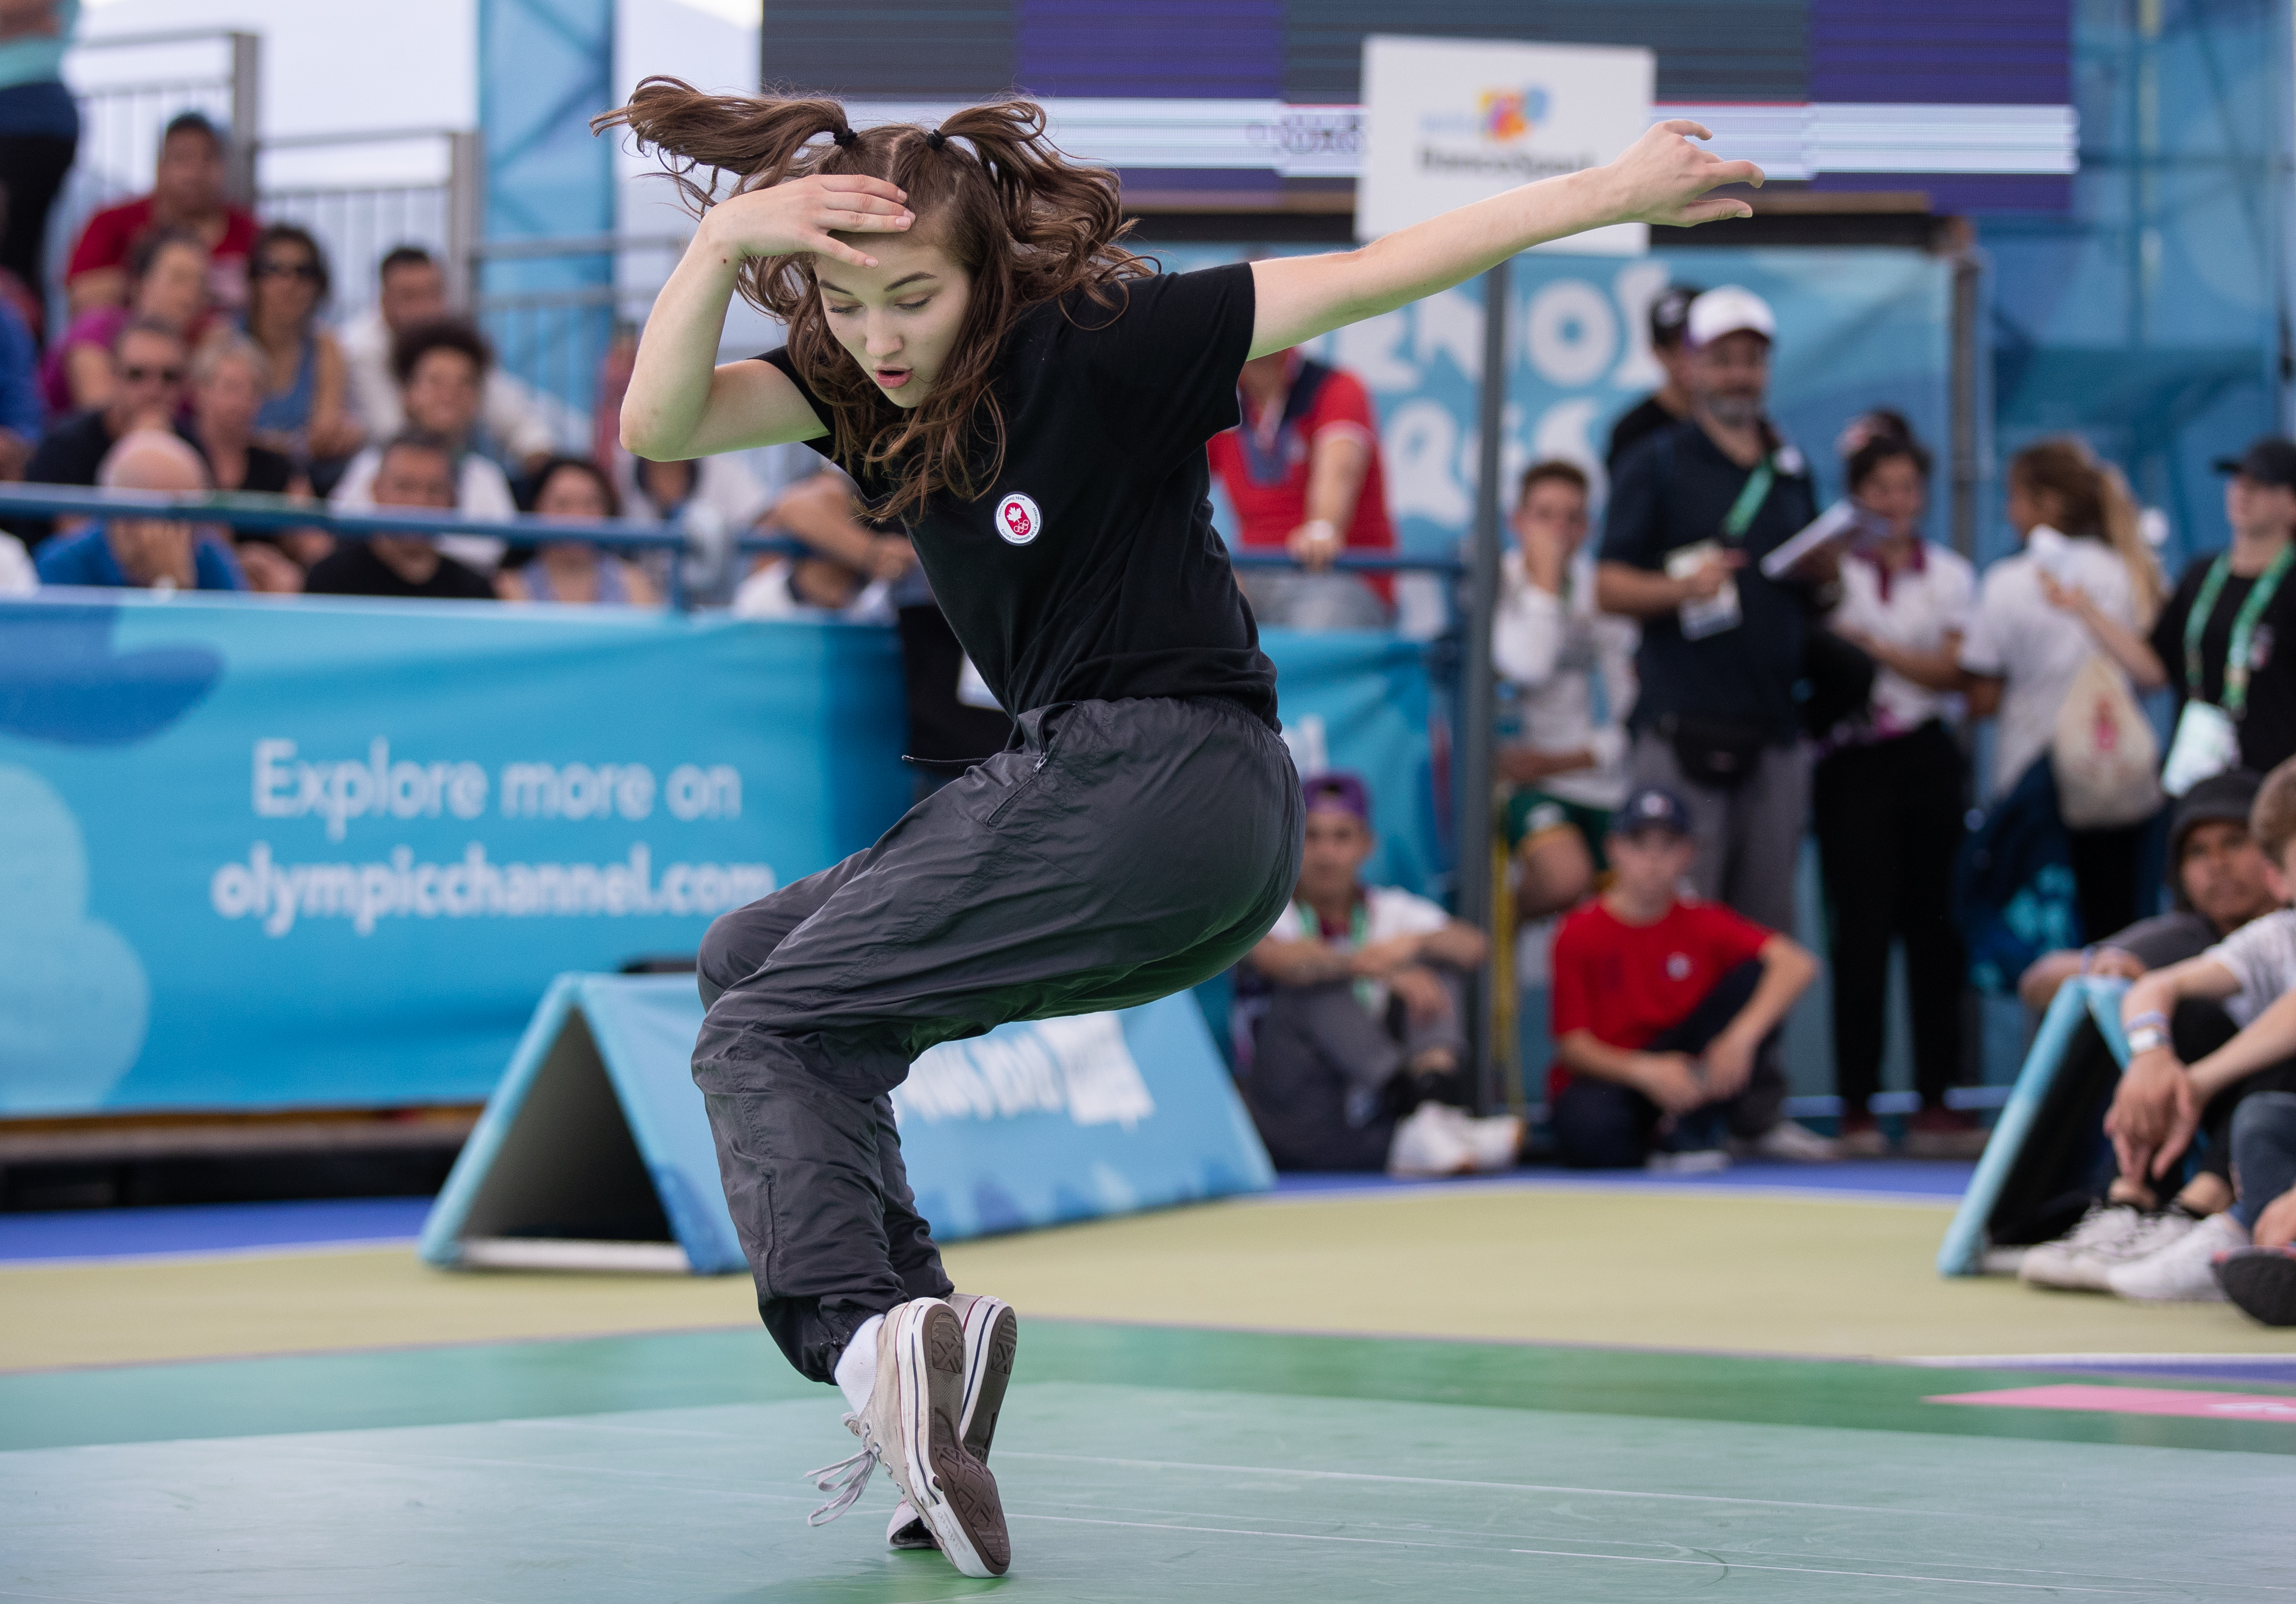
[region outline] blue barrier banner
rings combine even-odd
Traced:
[[[908,805],[898,642],[890,631],[838,625],[450,604],[55,592],[0,605],[0,1115],[475,1102],[488,1095],[553,976],[696,949],[711,917],[869,845]],[[1381,803],[1379,880],[1421,888],[1437,871],[1423,651],[1381,634],[1271,634],[1292,741],[1304,765],[1361,769]]]
[[[711,917],[866,845],[905,806],[898,645],[888,632],[828,624],[772,625],[474,605],[150,598],[82,592],[79,600],[0,604],[0,1113],[477,1101],[488,1094],[550,977],[569,968],[611,969],[643,953],[693,952]]]
[[[1123,1011],[1002,1027],[986,1035],[929,1050],[893,1095],[906,1167],[921,1210],[942,1242],[1270,1188],[1274,1172],[1194,1005],[1183,995]],[[426,1221],[418,1252],[437,1265],[549,1262],[578,1266],[602,1245],[565,1242],[570,1225],[617,1182],[618,1133],[596,1126],[619,1119],[687,1269],[701,1274],[740,1271],[745,1263],[723,1195],[702,1097],[692,1082],[687,1060],[703,1011],[690,978],[569,975],[553,983]],[[553,1253],[546,1262],[504,1254],[503,1239]],[[627,1244],[608,1243],[600,1263],[627,1262]]]

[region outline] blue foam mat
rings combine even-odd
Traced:
[[[1916,1199],[1957,1199],[1968,1186],[1975,1167],[1972,1163],[1902,1159],[1876,1159],[1816,1165],[1748,1161],[1719,1172],[1690,1175],[1656,1174],[1643,1171],[1585,1171],[1532,1166],[1495,1174],[1437,1182],[1356,1173],[1289,1173],[1277,1177],[1277,1195],[1301,1196],[1411,1189],[1562,1185],[1628,1191],[1653,1191],[1734,1189],[1764,1192],[1804,1191],[1815,1197],[1853,1194],[1866,1198],[1883,1193]]]
[[[227,1253],[340,1243],[381,1244],[411,1243],[419,1232],[431,1199],[419,1197],[358,1199],[330,1199],[0,1214],[0,1263]]]

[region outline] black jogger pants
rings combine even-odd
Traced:
[[[905,1177],[888,1094],[922,1051],[1007,1023],[1136,1005],[1193,986],[1232,965],[1273,926],[1296,885],[1304,822],[1299,784],[1282,738],[1237,704],[1215,698],[1086,701],[1023,714],[1021,749],[997,754],[915,806],[873,847],[715,921],[701,948],[699,977],[708,1009],[693,1065],[709,1111],[730,1209],[754,1274],[763,1321],[795,1368],[824,1381],[858,1324],[911,1297],[942,1295],[949,1286]]]

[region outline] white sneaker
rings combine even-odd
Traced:
[[[2192,1215],[2176,1208],[2150,1213],[2130,1205],[2099,1202],[2092,1204],[2079,1223],[2064,1237],[2030,1248],[2018,1269],[2019,1279],[2029,1285],[2063,1290],[2108,1291],[2107,1274],[2115,1267],[2151,1254],[2188,1232],[2197,1223]]]
[[[965,1346],[962,1323],[947,1304],[931,1297],[905,1302],[885,1315],[878,1337],[877,1370],[868,1402],[861,1412],[845,1416],[845,1423],[864,1444],[857,1454],[812,1474],[817,1490],[834,1495],[808,1518],[815,1526],[834,1519],[858,1500],[877,1464],[883,1464],[911,1506],[921,1515],[942,1552],[962,1574],[978,1578],[1002,1575],[1010,1567],[1009,1534],[994,1477],[963,1445],[959,1427],[964,1404]]]
[[[1446,1177],[1472,1173],[1478,1167],[1476,1151],[1462,1125],[1460,1111],[1431,1102],[1423,1104],[1396,1127],[1390,1143],[1386,1172],[1396,1177]]]
[[[1676,1152],[1660,1151],[1652,1153],[1646,1161],[1645,1169],[1654,1174],[1712,1174],[1726,1171],[1732,1166],[1729,1155],[1724,1149],[1699,1149]]]
[[[2227,1299],[2212,1270],[2217,1258],[2250,1245],[2248,1234],[2226,1212],[2210,1215],[2146,1256],[2120,1264],[2106,1273],[2108,1289],[2123,1297],[2140,1302],[2220,1302]]]
[[[1017,1319],[1010,1305],[991,1296],[953,1293],[946,1301],[961,1320],[964,1338],[964,1393],[959,1431],[966,1452],[986,1465],[1017,1350]],[[887,1529],[887,1543],[894,1549],[927,1549],[938,1546],[928,1526],[905,1495],[897,1507]]]
[[[1503,1172],[1513,1168],[1520,1158],[1524,1133],[1523,1121],[1513,1114],[1478,1117],[1468,1116],[1462,1110],[1453,1110],[1458,1117],[1456,1125],[1472,1152],[1477,1172]]]
[[[1841,1156],[1837,1143],[1791,1120],[1783,1119],[1761,1135],[1737,1145],[1750,1156],[1801,1163],[1825,1163],[1837,1161]]]

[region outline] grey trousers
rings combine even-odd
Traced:
[[[1254,1024],[1252,1063],[1240,1087],[1275,1167],[1284,1170],[1342,1171],[1383,1169],[1397,1119],[1386,1096],[1390,1081],[1414,1055],[1430,1047],[1448,1047],[1464,1062],[1464,988],[1456,974],[1437,970],[1451,996],[1453,1011],[1446,1018],[1423,1022],[1375,1016],[1364,1008],[1349,980],[1275,989]]]
[[[1225,970],[1252,947],[1285,907],[1298,876],[1303,820],[1298,781],[1282,739],[1238,705],[1216,699],[1086,701],[1022,715],[1022,749],[997,755],[916,805],[873,847],[715,921],[702,945],[698,974],[708,1011],[693,1052],[731,1213],[753,1272],[764,1322],[798,1371],[825,1381],[856,1326],[911,1297],[943,1295],[949,1287],[906,1178],[888,1094],[927,1048],[1013,1021],[1133,1006],[1187,987]]]
[[[1797,920],[1796,888],[1801,840],[1808,818],[1811,758],[1807,742],[1767,747],[1755,768],[1735,790],[1718,790],[1686,780],[1669,741],[1647,730],[1636,735],[1628,763],[1634,783],[1660,785],[1676,792],[1692,811],[1698,848],[1691,876],[1698,896],[1706,900],[1722,903],[1753,921],[1790,936],[1795,933]]]

